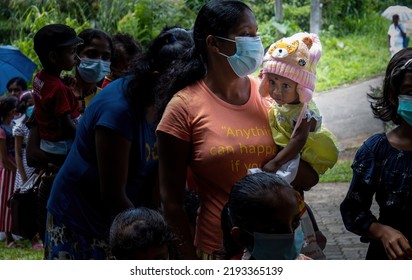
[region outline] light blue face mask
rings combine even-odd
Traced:
[[[29,117],[31,116],[34,110],[34,105],[30,105],[32,106],[28,106],[26,110],[26,116]]]
[[[399,95],[398,99],[399,101],[398,109],[397,111],[400,116],[411,126],[412,126],[412,96],[408,95]]]
[[[234,72],[240,77],[244,77],[256,71],[262,63],[264,54],[264,49],[260,37],[235,37],[235,40],[228,39],[223,37],[216,36],[217,38],[236,43],[236,53],[231,56],[226,55],[220,52],[218,53],[226,57]]]
[[[77,70],[80,76],[85,82],[90,83],[96,83],[102,80],[106,75],[110,73],[110,63],[111,62],[98,59],[80,58],[80,63],[78,67],[77,66]]]
[[[254,245],[251,251],[253,258],[257,260],[293,260],[297,258],[302,248],[304,241],[304,235],[302,230],[300,226],[293,233],[289,234],[268,234],[255,232],[253,233],[254,241]]]

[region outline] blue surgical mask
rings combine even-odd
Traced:
[[[34,105],[30,105],[32,106],[28,106],[26,110],[26,114],[28,118],[29,117],[32,115],[34,109]]]
[[[254,241],[254,245],[251,251],[253,258],[257,260],[293,260],[297,258],[302,248],[304,241],[304,235],[302,230],[300,226],[293,233],[287,234],[268,234],[255,232],[253,233]]]
[[[80,63],[78,67],[77,66],[77,70],[80,76],[85,82],[90,83],[96,83],[102,80],[106,75],[110,73],[110,62],[99,59],[80,58]]]
[[[244,77],[254,72],[258,69],[261,64],[263,60],[264,50],[260,37],[235,37],[235,40],[233,40],[217,36],[217,38],[225,40],[236,43],[236,53],[231,56],[226,55],[220,52],[219,53],[227,58],[230,65],[235,73],[240,77]]]
[[[399,95],[398,99],[399,101],[398,109],[397,111],[400,116],[411,126],[412,126],[412,96],[408,95]]]

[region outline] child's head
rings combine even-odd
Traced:
[[[80,79],[86,83],[95,84],[102,80],[106,75],[110,73],[110,69],[111,59],[113,55],[113,45],[111,37],[109,34],[99,29],[89,28],[80,32],[79,37],[85,42],[77,48],[77,53],[80,60],[76,73]]]
[[[270,46],[263,60],[263,70],[262,68],[263,79],[259,90],[263,97],[270,97],[281,104],[307,103],[312,99],[313,92],[315,88],[316,74],[316,67],[321,55],[322,49],[320,41],[316,34],[302,33],[298,33],[290,37],[281,39]],[[289,89],[290,92],[281,93],[281,89]],[[292,99],[286,97],[291,94],[295,95]],[[291,92],[292,88],[296,88],[295,92]],[[291,102],[285,102],[286,100]]]
[[[243,248],[247,248],[255,259],[277,259],[296,258],[302,246],[302,242],[300,233],[295,235],[295,231],[298,227],[300,222],[301,205],[297,194],[290,185],[274,173],[256,173],[248,175],[239,181],[233,186],[227,203],[222,212],[222,227],[224,235],[224,246],[226,257],[232,257],[241,252]],[[267,251],[274,248],[276,246],[276,250]]]
[[[412,120],[410,115],[412,110],[411,105],[412,100],[404,101],[406,95],[411,99],[412,85],[412,48],[406,48],[401,50],[392,57],[386,69],[386,71],[383,86],[383,91],[382,95],[377,96],[373,94],[369,94],[372,110],[375,116],[383,121],[392,121],[396,124],[401,124],[403,118],[406,122],[408,118],[406,111],[401,109],[409,103],[409,124],[412,125]]]
[[[171,233],[162,215],[157,211],[143,207],[127,210],[117,215],[112,224],[110,230],[110,239],[109,241],[112,254],[117,260],[146,259],[169,259],[169,251],[172,241]]]
[[[16,108],[16,113],[25,114],[28,116],[26,117],[30,117],[33,112],[34,106],[33,94],[32,90],[28,90],[24,92],[19,96],[18,101]]]
[[[17,106],[18,98],[14,96],[8,95],[9,96],[4,96],[0,98],[0,123],[4,123],[8,121],[11,121],[14,117],[16,106]]]
[[[112,38],[114,50],[112,60],[111,58],[111,63],[110,67],[111,71],[111,77],[114,79],[124,76],[128,71],[130,66],[134,59],[138,54],[142,53],[142,47],[138,41],[131,35],[126,33],[116,33]]]
[[[27,90],[27,84],[25,80],[23,78],[19,77],[15,77],[15,78],[10,79],[7,83],[6,87],[10,95],[17,97],[19,97],[22,92],[26,90]]]
[[[64,70],[69,71],[77,64],[76,55],[76,51],[77,45],[81,44],[83,40],[77,36],[75,30],[68,26],[63,24],[50,24],[41,28],[34,36],[34,49],[38,56],[42,64],[45,69],[52,69],[56,71],[60,71]]]

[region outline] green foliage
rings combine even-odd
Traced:
[[[71,26],[78,32],[88,27],[95,27],[106,31],[111,34],[119,31],[130,33],[145,46],[163,28],[167,25],[171,26],[178,25],[184,28],[192,28],[197,13],[200,7],[209,0],[92,0],[8,0],[6,5],[0,7],[0,42],[17,46],[25,54],[41,67],[32,46],[32,39],[35,33],[44,25],[50,23],[65,23]],[[393,4],[397,1],[386,0],[382,1],[372,0],[359,1],[353,0],[335,0],[333,1],[323,1],[323,28],[320,36],[323,47],[323,54],[317,69],[318,73],[316,91],[322,91],[327,90],[355,80],[360,80],[383,72],[389,59],[386,31],[390,22],[379,14],[388,6]],[[254,10],[259,26],[259,32],[265,48],[282,37],[301,31],[308,31],[309,27],[310,7],[310,0],[283,0],[285,19],[280,22],[274,22],[274,8],[275,0],[267,1],[263,4],[260,0],[243,1]],[[398,2],[395,4],[406,5],[411,4],[412,0]]]
[[[365,28],[363,23],[359,26],[358,30],[349,35],[339,37],[335,37],[331,34],[336,32],[329,30],[323,31],[320,37],[322,42],[323,53],[317,68],[317,78],[316,91],[324,91],[353,81],[360,80],[383,73],[390,58],[389,52],[387,46],[387,37],[386,32],[387,28],[387,22],[381,17],[376,14],[368,16],[368,24]]]
[[[392,5],[399,5],[412,6],[412,0],[401,1],[393,0],[366,0],[362,1],[354,0],[336,0],[332,1],[324,1],[324,4],[322,13],[323,29],[333,31],[332,35],[337,37],[355,33],[362,33],[365,28],[376,28],[382,26],[380,25],[376,26],[370,21],[371,17],[379,16],[383,19],[380,15],[386,8]],[[388,23],[390,21],[384,20]],[[385,30],[388,29],[386,25]]]
[[[166,26],[178,26],[190,29],[193,25],[196,13],[189,8],[185,6],[183,1],[174,1],[170,0],[166,1],[162,0],[141,0],[135,3],[133,11],[125,15],[118,23],[118,30],[122,32],[126,32],[133,35],[142,45],[146,45],[152,39]]]
[[[352,178],[352,173],[351,164],[352,162],[348,160],[339,160],[332,169],[330,169],[320,176],[320,178],[319,182],[323,183],[334,182],[350,182]]]
[[[33,38],[36,32],[42,27],[48,24],[55,23],[62,23],[74,27],[77,33],[89,26],[89,21],[88,23],[84,17],[81,25],[77,18],[82,15],[80,10],[76,17],[74,18],[62,15],[57,5],[52,4],[40,8],[34,5],[30,6],[24,11],[21,14],[19,24],[20,28],[15,40],[10,43],[17,47],[27,56],[38,65],[38,70],[40,69],[41,65],[33,48]]]
[[[284,10],[284,18],[294,22],[297,26],[298,28],[295,27],[294,30],[290,30],[291,34],[300,31],[304,31],[309,32],[310,26],[309,27],[310,17],[310,1],[306,1],[305,0],[306,4],[298,6],[294,5],[286,4],[285,3],[283,8]]]

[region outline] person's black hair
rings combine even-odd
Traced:
[[[166,69],[170,67],[171,63],[181,58],[190,48],[193,44],[192,38],[188,31],[179,27],[174,26],[172,27],[165,27],[156,38],[153,39],[149,44],[146,51],[140,55],[138,57],[131,66],[132,76],[127,88],[127,96],[132,102],[137,113],[143,114],[145,108],[155,103],[155,90],[154,89],[158,83],[159,77],[163,76]]]
[[[15,77],[11,79],[7,82],[6,88],[9,89],[9,85],[10,86],[15,83],[18,87],[19,86],[22,90],[23,91],[27,90],[27,83],[23,78],[19,77]]]
[[[108,42],[110,46],[111,56],[112,56],[114,51],[113,46],[113,44],[111,36],[107,33],[106,32],[99,29],[91,28],[87,28],[80,32],[77,36],[83,39],[83,43],[77,46],[77,53],[81,53],[85,47],[89,45],[92,41],[94,39],[104,39]]]
[[[173,239],[171,232],[161,213],[155,210],[144,207],[140,207],[138,208],[132,208],[118,214],[113,221],[110,229],[109,244],[112,255],[117,259],[128,259],[132,258],[133,254],[139,251],[144,251],[152,247],[159,247],[165,245],[169,248],[172,243]]]
[[[405,48],[396,53],[391,59],[386,69],[383,85],[383,90],[382,94],[377,96],[373,93],[369,93],[368,96],[374,116],[385,122],[392,121],[396,124],[400,124],[402,118],[397,114],[398,104],[398,97],[400,93],[400,87],[406,72],[412,72],[412,62],[405,68],[403,67],[408,60],[412,59],[412,48]]]
[[[131,35],[127,33],[119,33],[121,32],[114,34],[112,37],[112,42],[114,47],[113,54],[111,61],[112,63],[116,63],[119,58],[120,58],[118,53],[116,51],[116,45],[122,45],[124,48],[126,52],[130,57],[134,57],[135,56],[143,51],[141,44]]]
[[[22,93],[18,99],[18,102],[16,106],[16,113],[19,113],[24,114],[26,111],[28,106],[27,105],[27,101],[34,98],[33,97],[32,90],[28,91],[26,91]]]
[[[11,110],[15,109],[18,102],[18,98],[14,96],[8,95],[0,98],[0,124],[2,124],[4,120],[7,116]]]
[[[247,230],[249,233],[253,233],[253,224],[260,219],[265,219],[268,212],[278,208],[273,203],[273,197],[285,198],[286,193],[295,198],[295,192],[291,186],[279,176],[274,173],[269,173],[264,172],[247,175],[234,184],[229,195],[228,201],[222,210],[221,219],[221,225],[223,233],[223,250],[215,253],[218,256],[223,256],[226,260],[242,252],[244,248],[234,240],[231,234],[231,229],[236,226],[243,230]],[[253,244],[253,237],[248,234],[243,234],[241,237],[245,243]]]
[[[194,46],[185,58],[175,63],[171,67],[158,83],[158,89],[156,105],[159,113],[159,118],[161,117],[167,104],[175,93],[187,86],[203,78],[207,71],[207,58],[206,37],[210,35],[215,35],[223,37],[227,37],[230,29],[234,27],[238,23],[239,19],[246,10],[252,10],[244,3],[240,1],[227,0],[229,1],[213,0],[203,6],[200,10],[194,23],[193,34]]]

